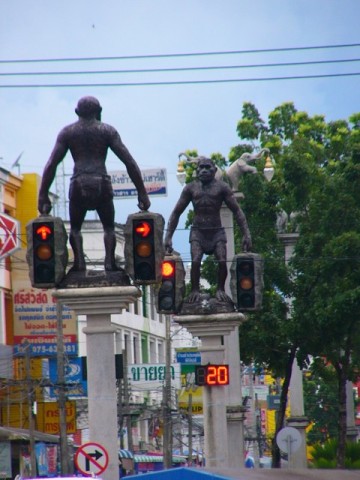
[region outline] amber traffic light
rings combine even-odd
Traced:
[[[239,311],[255,311],[261,308],[262,301],[263,281],[263,260],[260,255],[252,253],[243,253],[235,256],[231,269],[231,288],[234,302],[235,302]]]
[[[173,260],[165,260],[162,264],[162,276],[161,285],[158,294],[158,298],[159,312],[166,313],[175,313],[176,311],[175,298],[176,300],[176,262]]]
[[[173,253],[164,257],[161,269],[162,275],[160,284],[157,293],[157,310],[159,313],[170,314],[178,313],[181,307],[185,291],[185,271],[181,257],[177,252],[173,252]]]

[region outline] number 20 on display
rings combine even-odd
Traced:
[[[195,372],[196,384],[200,386],[221,386],[229,384],[229,365],[219,365],[210,364],[206,365],[199,365],[195,367]]]

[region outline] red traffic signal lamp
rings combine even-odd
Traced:
[[[125,267],[126,271],[133,279],[136,284],[150,284],[159,282],[161,278],[161,266],[164,255],[163,239],[164,221],[163,217],[159,214],[147,212],[140,212],[140,213],[129,215],[125,228]]]
[[[67,240],[67,234],[61,218],[56,217],[46,216],[42,216],[33,220],[27,224],[27,259],[29,267],[29,275],[33,287],[40,288],[52,288],[58,285],[64,277],[68,259]]]
[[[201,386],[222,386],[229,385],[230,381],[229,374],[229,365],[225,364],[217,365],[219,364],[210,364],[206,365],[195,365],[195,381],[196,385]]]
[[[175,301],[176,297],[175,288],[176,290],[176,264],[174,260],[165,260],[162,264],[162,279],[161,284],[158,295],[158,306],[159,312],[170,313],[175,313],[176,311]]]
[[[263,280],[263,260],[260,255],[252,253],[243,253],[235,256],[231,267],[231,289],[233,297],[239,311],[255,311],[260,309],[262,302]]]
[[[162,276],[160,284],[157,293],[157,311],[160,313],[169,314],[178,313],[181,307],[185,291],[185,272],[182,260],[179,254],[174,252],[170,255],[165,255],[161,268]]]

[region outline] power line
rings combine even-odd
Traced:
[[[282,47],[278,48],[259,49],[239,50],[220,51],[184,53],[154,54],[133,55],[115,56],[87,57],[75,57],[71,58],[67,57],[61,58],[31,59],[4,59],[0,60],[0,64],[23,63],[35,63],[58,62],[87,61],[101,61],[118,60],[141,59],[168,58],[189,57],[209,56],[220,55],[226,55],[249,54],[283,52],[313,50],[326,49],[359,47],[360,43],[355,43],[353,44],[325,45],[319,46]]]
[[[344,63],[359,62],[360,58],[353,58],[349,59],[340,59],[320,60],[310,61],[288,62],[257,64],[229,65],[190,67],[179,67],[161,68],[139,69],[111,70],[95,70],[73,71],[62,71],[30,72],[8,72],[0,73],[0,77],[9,76],[32,76],[75,75],[87,75],[118,74],[141,73],[157,73],[178,72],[197,71],[220,70],[256,68],[269,68],[280,67],[303,66]]]
[[[118,82],[108,83],[88,83],[66,84],[8,84],[0,85],[0,88],[72,88],[93,88],[100,87],[104,88],[109,87],[127,87],[152,86],[191,85],[227,83],[276,81],[293,80],[319,79],[322,78],[333,78],[359,76],[360,72],[349,72],[347,73],[339,73],[299,75],[291,76],[268,77],[227,79],[201,80],[192,80],[164,81],[142,82],[132,82],[122,83]]]

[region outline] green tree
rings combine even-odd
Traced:
[[[268,148],[275,162],[276,174],[269,184],[262,175],[242,175],[238,188],[244,195],[241,206],[247,217],[254,244],[253,250],[263,255],[265,260],[263,308],[261,312],[250,314],[240,329],[241,355],[244,362],[253,362],[272,371],[275,377],[280,376],[284,378],[281,395],[281,407],[278,417],[275,435],[284,426],[285,412],[293,362],[295,358],[302,364],[311,357],[317,362],[325,359],[335,372],[337,381],[338,431],[338,466],[345,466],[346,404],[346,380],[352,380],[360,365],[359,353],[356,347],[360,340],[360,265],[357,252],[360,246],[360,191],[358,187],[360,175],[360,113],[353,114],[348,121],[340,120],[327,123],[322,115],[309,116],[306,112],[299,112],[291,102],[282,104],[270,112],[267,124],[261,117],[255,106],[248,102],[243,105],[242,116],[237,125],[240,143],[232,148],[229,154],[229,164],[245,153]],[[292,262],[287,266],[284,261],[284,249],[278,235],[280,227],[283,232],[299,234]],[[273,467],[280,466],[280,453],[273,441]],[[240,251],[240,239],[237,230],[235,236],[236,252]],[[260,174],[264,168],[264,159],[256,162]],[[206,274],[212,283],[211,267]]]
[[[243,141],[252,141],[253,148],[268,147],[276,161],[276,174],[272,183],[261,188],[261,179],[255,176],[243,176],[240,187],[246,196],[242,205],[249,221],[254,240],[254,250],[265,256],[265,283],[264,306],[262,312],[251,315],[241,328],[241,350],[243,359],[252,359],[284,377],[280,414],[278,418],[277,431],[282,427],[293,358],[297,355],[299,361],[305,361],[311,354],[315,359],[324,358],[332,365],[337,376],[338,394],[338,466],[344,466],[346,423],[346,381],[353,378],[360,363],[355,347],[359,340],[360,311],[358,250],[360,237],[359,184],[360,147],[359,114],[354,114],[347,122],[342,120],[326,123],[322,116],[311,117],[303,112],[298,112],[291,102],[275,108],[269,115],[268,125],[260,121],[255,107],[243,110],[244,119],[238,123],[238,132]],[[281,268],[282,257],[276,237],[276,216],[280,211],[287,221],[286,231],[298,232],[299,237],[290,273]],[[278,466],[279,455],[274,444],[273,465]],[[294,299],[293,307],[288,311],[286,299]],[[255,124],[252,130],[249,125],[250,116],[251,111]]]
[[[338,428],[337,416],[338,406],[338,397],[337,380],[334,369],[330,366],[325,364],[320,359],[316,359],[312,364],[304,377],[303,389],[304,391],[304,404],[306,413],[310,426],[307,436],[307,440],[310,445],[317,443],[323,444],[328,438],[337,438]]]

